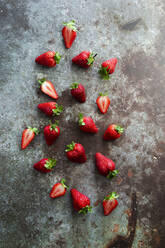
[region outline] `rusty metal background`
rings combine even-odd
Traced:
[[[164,178],[165,174],[165,82],[165,26],[164,22],[165,14],[165,0],[97,0],[65,1],[49,0],[24,1],[0,0],[1,39],[0,94],[1,103],[0,108],[0,187],[1,191],[0,198],[0,248],[139,248],[165,248],[165,198],[164,194],[165,190]],[[37,110],[37,104],[51,99],[41,93],[35,80],[38,73],[44,73],[54,84],[60,97],[57,103],[64,104],[64,111],[60,118],[61,136],[53,146],[48,148],[43,137],[43,131],[24,152],[20,150],[21,132],[27,126],[36,126],[42,130],[49,120],[45,115]],[[73,210],[69,193],[60,199],[50,200],[49,193],[52,185],[63,177],[67,179],[67,184],[87,194],[91,199],[93,207],[93,213],[86,216],[80,216]],[[115,161],[120,172],[118,176],[110,182],[103,177],[95,170],[94,159],[95,152],[101,152]],[[72,164],[68,161],[64,153],[65,145],[73,140],[81,142],[84,146],[89,160],[83,165]],[[77,39],[71,49],[65,50],[61,34],[62,22],[76,19],[79,31]],[[56,68],[48,69],[37,66],[34,62],[35,57],[50,49],[58,51],[62,54],[62,61]],[[72,65],[71,58],[85,49],[89,49],[99,54],[92,69],[84,70]],[[79,112],[92,116],[100,129],[99,133],[95,135],[89,135],[80,132],[77,126],[77,117]],[[115,72],[109,81],[102,81],[97,72],[102,61],[114,56],[118,57],[119,62]],[[51,174],[43,175],[33,170],[32,165],[42,157],[54,157],[58,159],[57,166]],[[105,195],[113,190],[119,193],[119,206],[110,216],[104,217],[101,203]],[[118,123],[124,126],[125,132],[121,139],[114,142],[104,142],[101,137],[109,123]],[[83,83],[87,90],[87,101],[84,105],[76,103],[69,93],[69,85],[76,81]],[[95,103],[97,95],[102,91],[108,91],[111,101],[111,106],[107,115],[103,116],[98,111]]]

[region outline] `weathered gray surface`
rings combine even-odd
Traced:
[[[164,196],[165,188],[164,179],[165,157],[163,153],[165,149],[165,85],[164,81],[165,73],[165,49],[164,45],[165,33],[165,7],[164,0],[109,0],[105,1],[101,0],[62,1],[52,0],[20,1],[1,0],[0,4],[1,40],[1,69],[0,94],[1,104],[0,111],[1,115],[0,140],[1,144],[0,181],[1,190],[0,201],[1,210],[0,219],[0,248],[103,248],[107,247],[134,248],[165,248],[165,227],[165,200]],[[51,99],[41,93],[35,80],[37,73],[45,73],[54,84],[60,96],[58,103],[65,105],[65,110],[59,118],[62,132],[61,136],[53,147],[48,148],[45,143],[42,132],[25,151],[20,151],[21,132],[28,125],[35,126],[41,129],[48,123],[48,118],[37,110],[37,104]],[[80,216],[73,211],[69,192],[65,197],[51,201],[48,195],[53,184],[63,177],[67,179],[67,183],[90,196],[94,206],[92,215]],[[94,155],[98,150],[115,160],[120,173],[118,177],[110,182],[98,174],[94,165]],[[87,164],[79,165],[70,163],[66,158],[64,153],[65,145],[73,140],[81,142],[85,147],[88,159]],[[77,20],[79,29],[78,37],[70,51],[64,48],[61,35],[62,21]],[[70,58],[85,49],[90,49],[98,53],[95,65],[88,71],[72,66]],[[63,55],[60,65],[55,68],[49,69],[42,68],[34,64],[35,57],[50,49],[58,51]],[[90,114],[100,128],[100,132],[96,135],[88,135],[80,133],[76,121],[77,116],[80,111],[85,114]],[[101,81],[97,72],[102,61],[116,55],[119,61],[116,71],[109,81]],[[121,139],[113,143],[103,142],[101,137],[106,127],[114,122],[124,125],[125,133]],[[118,208],[108,217],[103,216],[101,202],[105,195],[112,190],[117,191],[120,195]],[[50,175],[43,175],[33,170],[32,165],[42,157],[54,157],[58,159],[58,165]],[[88,97],[86,104],[78,104],[71,97],[69,93],[69,85],[75,81],[82,82],[88,89]],[[109,113],[104,116],[98,113],[95,102],[97,95],[101,91],[108,91],[111,99],[111,107]]]

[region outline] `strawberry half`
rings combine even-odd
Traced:
[[[34,169],[36,169],[36,170],[44,173],[48,173],[52,171],[52,170],[56,164],[56,159],[44,158],[42,159],[33,165]]]
[[[81,103],[83,103],[87,100],[86,99],[85,89],[83,85],[78,83],[72,83],[70,89],[71,89],[71,93],[74,98]]]
[[[44,102],[46,103],[42,103],[38,104],[38,108],[47,115],[50,116],[60,115],[63,110],[63,106],[59,105],[55,102]]]
[[[98,132],[98,128],[96,126],[92,118],[91,117],[83,116],[80,112],[79,117],[79,126],[82,131],[89,133],[96,133]]]
[[[124,130],[122,127],[115,124],[110,124],[112,125],[109,125],[104,134],[103,137],[104,140],[114,140],[119,138],[123,132]]]
[[[77,143],[76,143],[72,141],[72,143],[68,145],[67,144],[66,154],[69,160],[73,162],[83,163],[86,162],[87,159],[86,156],[84,147],[81,144]]]
[[[50,125],[46,126],[45,125],[44,131],[44,135],[47,145],[50,146],[53,144],[58,137],[60,133],[60,129],[58,125],[58,121],[57,121],[53,124],[51,123]]]
[[[55,185],[52,187],[51,193],[50,191],[50,196],[51,198],[55,198],[65,195],[66,191],[69,187],[65,185],[65,181],[67,180],[63,179],[62,179],[60,183],[53,184]]]
[[[35,59],[35,62],[41,65],[48,67],[55,67],[57,63],[58,64],[59,64],[61,57],[61,55],[57,52],[51,51],[47,51],[49,52],[46,52],[42,54]]]
[[[46,94],[55,99],[58,99],[58,95],[55,89],[53,84],[51,83],[53,82],[48,81],[44,78],[40,79],[38,81],[39,85],[40,83],[40,88],[42,92]]]
[[[106,113],[108,109],[110,104],[110,100],[108,96],[106,94],[100,93],[99,96],[96,101],[98,107],[101,112],[101,113],[105,114]]]
[[[110,58],[112,59],[103,62],[101,67],[99,71],[100,74],[102,78],[107,80],[108,78],[109,80],[109,74],[110,74],[114,73],[117,62],[117,58]]]
[[[92,212],[92,207],[90,205],[90,199],[85,195],[81,193],[76,189],[71,189],[70,193],[71,191],[71,193],[73,204],[74,209],[80,213],[87,214],[88,212]]]
[[[118,195],[114,192],[111,193],[104,198],[103,203],[104,215],[108,215],[118,206],[118,202],[116,198],[118,198]]]
[[[28,128],[24,130],[22,134],[21,149],[25,149],[34,138],[36,134],[37,136],[39,132],[40,131],[36,128],[33,128],[29,127]]]
[[[73,20],[69,21],[71,22],[66,23],[64,22],[63,24],[64,26],[62,30],[62,35],[64,39],[65,45],[66,48],[70,48],[72,45],[77,35],[75,24],[75,21]]]
[[[73,58],[72,57],[72,62],[77,65],[84,68],[89,68],[93,63],[97,54],[93,54],[92,52],[88,51],[82,51],[81,53]]]

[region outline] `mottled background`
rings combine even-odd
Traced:
[[[72,0],[68,1],[46,0],[25,1],[17,0],[0,0],[1,42],[0,65],[0,97],[1,101],[0,110],[0,152],[1,156],[0,169],[0,208],[0,248],[135,248],[165,248],[165,182],[165,157],[163,153],[165,149],[165,85],[164,81],[165,73],[165,0]],[[38,111],[37,106],[40,102],[49,101],[49,97],[41,93],[35,80],[38,73],[43,73],[53,82],[60,97],[58,103],[64,105],[64,111],[60,118],[61,136],[52,147],[47,147],[43,137],[43,131],[24,151],[20,151],[21,133],[26,126],[34,126],[42,130],[49,120],[44,114]],[[90,196],[93,207],[93,213],[86,216],[81,216],[74,212],[69,193],[60,199],[50,200],[49,193],[52,185],[64,177],[67,181],[67,184]],[[99,151],[115,161],[120,172],[118,176],[110,182],[95,171],[94,160],[94,154]],[[64,153],[65,145],[73,140],[81,142],[86,150],[88,161],[82,165],[74,164],[68,161]],[[75,19],[78,26],[78,36],[71,49],[65,50],[61,34],[62,22]],[[36,56],[51,49],[60,52],[62,56],[61,62],[56,68],[46,69],[35,64],[34,60]],[[90,49],[98,54],[94,66],[88,70],[83,70],[72,65],[71,58],[85,49]],[[99,133],[95,135],[89,135],[80,132],[77,125],[77,116],[80,111],[93,117],[100,129]],[[109,81],[102,81],[97,72],[102,61],[114,56],[118,57],[119,62],[115,72]],[[110,215],[104,218],[101,202],[106,194],[116,190],[119,194],[119,207]],[[32,165],[43,157],[53,157],[59,159],[56,168],[49,175],[41,174],[33,170]],[[123,125],[125,132],[121,139],[114,142],[104,142],[101,137],[109,123],[117,123]],[[85,104],[78,104],[71,97],[69,91],[69,85],[76,81],[83,83],[87,90],[87,100]],[[99,91],[108,91],[111,101],[111,107],[105,117],[98,112],[95,102]]]

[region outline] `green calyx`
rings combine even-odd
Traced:
[[[47,80],[44,78],[41,79],[38,79],[38,83],[41,85]]]
[[[111,193],[103,199],[106,200],[111,200],[115,199],[119,197],[120,196],[115,193],[117,192],[113,192]]]
[[[54,109],[52,109],[53,115],[60,115],[60,114],[63,110],[63,106],[62,105],[58,105],[56,102],[56,108]]]
[[[28,125],[28,129],[35,133],[37,136],[39,134],[39,130],[37,128],[33,128],[29,126]]]
[[[46,169],[50,170],[54,169],[52,168],[55,167],[57,160],[55,159],[51,159],[49,158],[46,162],[44,166]]]
[[[84,126],[85,124],[85,122],[83,120],[83,114],[81,112],[79,115],[79,126]]]
[[[117,175],[119,171],[117,170],[113,170],[112,172],[111,170],[107,176],[108,179],[111,179]]]
[[[99,96],[108,96],[108,93],[99,93]]]
[[[125,129],[120,126],[116,126],[115,129],[117,132],[118,133],[120,134],[123,133],[124,130]]]
[[[52,124],[50,121],[50,129],[51,131],[56,130],[54,131],[58,132],[58,130],[57,126],[59,125],[59,121],[54,121],[56,122]]]
[[[87,206],[84,207],[80,210],[77,212],[80,213],[87,214],[88,212],[92,212],[92,206],[87,205]]]
[[[75,22],[76,21],[72,20],[71,21],[67,23],[65,22],[63,22],[63,25],[73,30],[73,31],[77,31],[75,24]]]
[[[87,60],[87,62],[88,60],[87,65],[92,65],[94,61],[96,56],[97,56],[97,54],[93,55],[95,54],[91,53]]]
[[[102,67],[102,65],[99,71],[100,74],[103,79],[108,80],[109,78],[109,76],[110,68],[107,72],[108,66],[106,67]]]
[[[79,84],[79,83],[76,82],[71,84],[70,89],[74,89],[78,88]]]
[[[59,64],[61,57],[61,55],[57,52],[56,51],[54,58],[56,62],[56,64]]]
[[[68,189],[70,188],[66,185],[65,184],[66,180],[64,178],[61,180],[61,184],[62,184],[64,188]]]
[[[67,144],[67,149],[65,150],[66,152],[74,150],[75,145],[76,143],[72,141],[72,143],[68,145]]]

